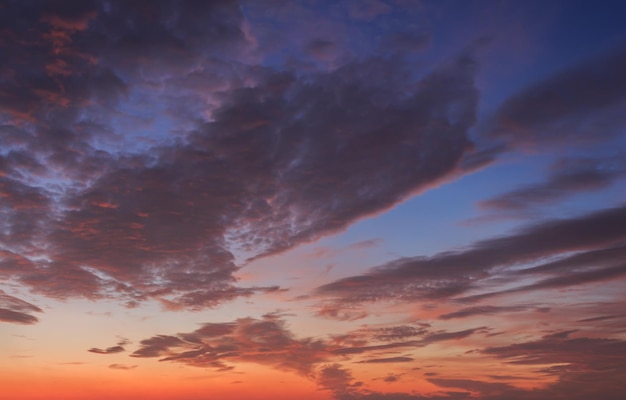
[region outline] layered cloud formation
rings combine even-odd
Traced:
[[[81,304],[90,304],[89,315],[111,317],[110,331],[76,344],[78,357],[94,357],[109,374],[143,374],[148,363],[178,371],[201,371],[210,377],[243,384],[255,367],[294,377],[318,390],[317,396],[342,400],[482,399],[486,400],[621,399],[626,371],[624,288],[626,280],[626,153],[626,45],[618,3],[593,7],[575,4],[530,2],[513,6],[370,0],[317,1],[5,1],[0,8],[0,171],[0,319],[12,343],[26,338],[19,329],[44,330],[63,336],[54,318],[70,320]],[[21,345],[6,358],[26,358],[35,350]],[[88,366],[82,361],[55,360],[56,365]]]

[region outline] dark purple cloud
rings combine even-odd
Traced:
[[[611,142],[612,148],[594,163],[599,165],[616,156],[615,150],[624,146],[614,142],[623,136],[626,120],[622,111],[626,103],[626,81],[621,72],[626,64],[626,47],[622,44],[603,54],[596,55],[561,70],[522,88],[500,104],[492,115],[481,121],[477,150],[467,154],[463,162],[463,169],[469,172],[491,163],[505,152],[532,148],[536,151],[543,152],[557,148],[582,150],[588,156],[589,150]],[[525,186],[481,202],[482,207],[492,210],[522,211],[535,206],[557,201],[577,193],[605,188],[623,176],[623,161],[618,169],[578,165],[559,171],[553,171],[545,181]]]
[[[39,322],[38,318],[30,314],[34,312],[43,312],[39,307],[13,296],[8,295],[4,291],[0,290],[0,322],[4,322],[29,325]]]
[[[625,176],[626,170],[626,165],[623,160],[624,156],[606,157],[600,159],[586,158],[565,158],[557,161],[550,168],[548,177],[546,181],[525,186],[480,202],[479,206],[485,209],[499,211],[522,211],[540,205],[553,203],[578,193],[593,191],[606,188]]]
[[[418,257],[399,259],[373,269],[368,273],[342,279],[319,287],[316,292],[317,296],[328,297],[338,313],[344,307],[353,308],[360,303],[395,299],[409,301],[416,299],[430,300],[456,297],[492,279],[507,278],[507,269],[520,263],[537,261],[549,257],[562,257],[559,261],[541,263],[534,267],[510,273],[528,275],[541,272],[545,278],[535,283],[506,291],[510,292],[564,287],[617,278],[625,275],[624,267],[618,258],[622,247],[612,248],[626,239],[626,207],[622,206],[568,219],[547,221],[532,225],[507,236],[480,241],[464,250],[441,253],[430,258]],[[577,267],[576,274],[571,273],[573,267]],[[494,274],[495,267],[501,270]],[[483,298],[479,294],[476,299]]]
[[[46,295],[63,298],[74,296],[97,298],[119,292],[132,304],[146,296],[139,281],[129,282],[138,286],[138,290],[129,289],[128,281],[102,278],[113,274],[89,263],[92,253],[112,251],[112,257],[118,255],[110,221],[93,219],[79,221],[80,226],[69,226],[73,221],[72,212],[84,207],[71,199],[77,197],[101,176],[116,169],[123,137],[109,121],[119,114],[119,106],[136,88],[155,76],[148,77],[145,64],[157,66],[153,73],[158,75],[199,61],[209,56],[205,51],[227,54],[226,48],[235,49],[245,41],[240,29],[241,17],[237,2],[213,2],[205,4],[194,2],[120,2],[69,1],[65,2],[9,2],[4,5],[0,19],[3,29],[3,52],[8,62],[3,69],[3,76],[7,76],[0,100],[2,110],[0,169],[0,189],[3,197],[0,245],[3,252],[12,254],[10,258],[3,258],[0,272],[4,278],[15,279]],[[50,243],[51,236],[65,228],[71,230],[76,247],[59,248],[59,244]],[[229,284],[230,277],[219,285],[222,292],[206,303],[239,295]],[[83,248],[85,235],[93,237],[102,234],[101,240]],[[130,221],[124,227],[131,230],[120,234],[127,240],[138,226]],[[113,205],[93,197],[91,206],[105,208]],[[22,254],[48,258],[50,262],[32,262]],[[101,216],[91,212],[89,217],[97,218]],[[47,253],[50,244],[55,255]],[[57,253],[66,251],[62,260]],[[124,270],[128,263],[119,266]],[[186,293],[195,298],[198,294]]]
[[[626,80],[622,72],[626,66],[626,47],[618,47],[611,52],[583,62],[571,68],[563,70],[522,90],[505,101],[496,112],[489,129],[489,135],[504,139],[514,145],[552,144],[560,145],[566,140],[569,145],[577,145],[601,142],[623,133],[623,127],[626,122],[622,110],[626,101]]]
[[[356,220],[385,209],[456,174],[461,158],[472,149],[467,133],[475,122],[478,94],[474,84],[475,61],[466,53],[416,77],[414,66],[404,59],[370,57],[346,60],[334,69],[314,69],[303,75],[298,71],[254,65],[251,47],[258,45],[247,30],[238,2],[88,2],[8,3],[1,18],[6,30],[11,79],[0,100],[6,122],[0,144],[9,151],[0,155],[3,193],[1,249],[15,255],[2,261],[2,274],[50,297],[117,298],[132,307],[147,299],[156,299],[169,309],[202,309],[239,297],[275,291],[277,287],[239,287],[234,253],[249,255],[251,259],[272,255],[345,228]],[[333,46],[322,37],[308,47],[321,55]],[[367,15],[380,7],[357,7],[359,15]],[[137,131],[152,131],[150,144]],[[29,268],[17,269],[17,261]],[[164,133],[160,127],[174,125]]]

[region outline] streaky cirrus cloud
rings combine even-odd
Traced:
[[[483,306],[476,306],[464,308],[448,313],[440,315],[437,319],[446,320],[476,316],[495,315],[493,314],[507,313],[527,311],[533,309],[533,307],[521,305],[517,306],[497,306],[485,305]],[[547,312],[550,310],[546,308],[536,308],[537,311],[543,312]]]
[[[567,219],[547,221],[528,226],[509,235],[481,241],[463,250],[441,253],[429,258],[423,257],[401,258],[372,269],[367,273],[341,279],[317,288],[315,294],[330,300],[339,311],[345,306],[349,309],[367,302],[391,300],[411,301],[416,299],[423,300],[448,299],[462,295],[487,283],[489,279],[506,278],[508,274],[539,275],[545,278],[534,283],[513,288],[509,292],[565,287],[621,277],[626,273],[621,258],[615,254],[621,254],[621,244],[626,237],[626,207],[622,206]],[[538,263],[526,269],[517,267],[520,263]],[[547,257],[562,258],[552,262],[540,262]],[[477,300],[491,294],[468,297]],[[594,255],[604,257],[596,259]]]
[[[31,314],[34,312],[43,312],[42,309],[34,305],[16,297],[8,295],[2,290],[0,290],[0,321],[4,322],[28,325],[37,323],[39,321],[37,317]]]
[[[626,172],[626,166],[623,155],[606,157],[596,159],[588,157],[573,157],[560,159],[550,167],[547,179],[543,182],[528,185],[496,196],[478,203],[479,207],[489,210],[500,211],[523,211],[541,205],[553,203],[575,194],[600,190],[608,187],[625,176]]]
[[[468,172],[490,164],[507,152],[531,148],[533,152],[547,152],[556,148],[585,150],[624,139],[623,127],[626,122],[621,111],[626,103],[626,82],[621,71],[626,64],[626,47],[622,43],[600,54],[595,53],[580,61],[557,71],[522,88],[502,102],[491,114],[480,121],[478,131],[478,151],[466,155],[463,165]],[[525,208],[522,203],[525,198],[533,205],[555,201],[580,191],[595,190],[606,186],[618,178],[614,172],[597,170],[585,173],[581,171],[564,171],[552,175],[547,182],[528,186],[481,203],[486,208]],[[553,190],[549,183],[563,187],[564,193]],[[613,149],[623,147],[614,143]]]
[[[581,145],[602,142],[623,134],[622,128],[626,122],[621,111],[626,101],[626,80],[622,72],[626,65],[626,47],[618,46],[608,52],[583,61],[572,67],[564,69],[519,91],[504,102],[492,117],[487,133],[493,137],[504,139],[512,145],[561,145],[566,138],[568,145]]]

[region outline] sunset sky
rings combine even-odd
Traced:
[[[217,1],[88,0],[58,1],[0,0],[0,400],[209,400],[622,400],[626,391],[626,5],[625,1],[265,0]]]

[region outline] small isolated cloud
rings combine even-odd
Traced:
[[[384,382],[390,383],[398,381],[399,377],[398,375],[390,374],[381,380],[385,381]]]
[[[109,347],[104,349],[98,348],[92,348],[87,351],[98,354],[114,354],[122,352],[126,351],[125,350],[124,346],[130,343],[129,339],[124,338],[120,338],[120,339],[116,346]]]
[[[102,354],[112,354],[119,353],[125,351],[125,349],[121,346],[114,346],[105,349],[93,348],[89,349],[88,351],[93,353]]]
[[[137,365],[132,365],[116,364],[112,364],[107,367],[111,369],[122,370],[129,370],[134,369],[138,367]]]
[[[35,324],[40,320],[30,313],[34,312],[43,312],[39,307],[13,296],[8,295],[4,291],[0,290],[0,321],[4,322],[27,325]]]

